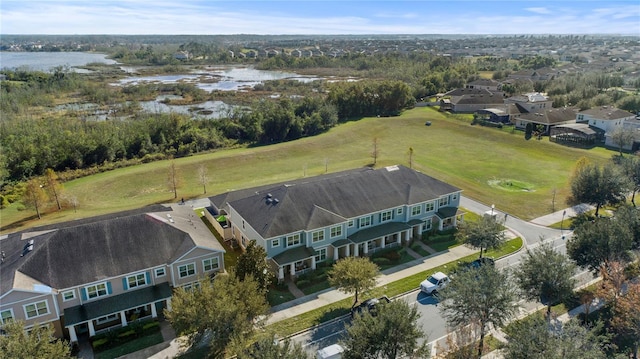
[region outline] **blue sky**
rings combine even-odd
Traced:
[[[131,0],[125,1],[75,0],[0,0],[0,34],[241,34],[630,34],[640,36],[640,0],[606,1],[574,0],[539,1],[509,0],[446,0],[384,1],[368,0],[318,1],[263,1]]]

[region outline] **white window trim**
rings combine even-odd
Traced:
[[[271,248],[275,248],[280,247],[280,238],[276,238],[271,241]]]
[[[193,281],[195,282],[190,282],[182,285],[181,287],[186,291],[189,291],[195,288],[196,289],[198,289],[200,286],[201,285],[199,281]]]
[[[63,302],[71,301],[72,300],[76,299],[76,292],[74,288],[73,290],[69,290],[62,292],[62,296]],[[72,293],[72,297],[70,298],[65,298],[65,294],[67,294],[68,293]]]
[[[196,275],[197,271],[196,270],[195,262],[190,262],[192,263],[188,263],[181,265],[180,265],[177,267],[178,273],[180,279],[185,278]],[[192,274],[188,274],[188,270],[187,269],[187,274],[183,276],[180,269],[182,267],[186,267],[190,266],[192,264],[194,273]]]
[[[402,215],[403,213],[403,207],[399,207],[398,209],[397,207],[397,213],[398,215]]]
[[[127,287],[128,289],[142,287],[148,285],[147,280],[146,273],[144,272],[140,272],[142,273],[137,273],[126,277]],[[141,274],[144,281],[144,283],[140,284],[138,283],[138,279],[137,277]],[[136,283],[132,286],[129,280],[130,278],[134,278],[135,282]]]
[[[44,301],[35,302],[23,305],[23,309],[25,314],[25,318],[27,319],[31,319],[43,316],[50,314],[47,301],[43,300]],[[36,311],[36,315],[31,317],[29,316],[26,308],[31,305],[35,306]],[[40,303],[45,303],[45,305],[46,313],[40,314],[38,313],[37,304],[39,304]]]
[[[355,221],[353,220],[349,220],[348,223],[348,228],[350,228],[354,227],[355,223]]]
[[[86,286],[84,288],[86,292],[87,300],[92,300],[109,295],[109,292],[107,282],[99,282],[101,283],[96,283],[92,285]],[[96,294],[98,294],[94,297],[90,297],[89,291],[88,289],[92,287],[96,287]],[[106,294],[100,295],[97,286],[104,285],[105,293]]]
[[[361,217],[358,222],[359,228],[364,228],[372,226],[372,221],[371,216],[364,216],[366,217]],[[363,225],[362,220],[366,220],[365,219],[369,222],[366,224],[364,224]]]
[[[315,243],[324,241],[324,230],[320,230],[312,232],[312,243]],[[316,237],[316,234],[319,239],[313,238]]]
[[[330,231],[330,238],[336,238],[342,236],[342,226],[338,225],[338,226],[331,227],[329,231]],[[340,232],[334,235],[334,230],[336,230],[336,232]]]
[[[427,213],[435,210],[435,201],[433,201],[425,204],[425,213]]]
[[[0,313],[5,312],[10,312],[12,321],[15,320],[15,316],[12,308],[8,308],[8,309],[0,311]],[[4,325],[5,324],[6,324],[4,320],[0,314],[0,324]]]
[[[411,207],[411,215],[414,216],[420,215],[422,212],[422,205],[415,205]],[[416,209],[417,209],[417,211],[413,211]]]
[[[220,261],[218,257],[211,257],[202,260],[203,270],[204,271],[206,272],[216,270],[220,268]],[[210,269],[206,269],[205,266],[205,262],[207,261],[211,261],[212,263],[212,268]],[[217,266],[213,267],[213,262],[215,260],[216,265]]]
[[[300,245],[302,243],[300,233],[292,235],[286,237],[286,247],[292,247]],[[289,244],[289,239],[292,238],[290,239],[296,238],[297,236],[297,243],[291,244]]]
[[[381,217],[380,215],[381,223],[385,223],[391,221],[393,218],[393,212],[392,210],[388,210],[390,211],[381,212]],[[388,218],[386,219],[384,218],[386,214],[387,216],[388,214]]]
[[[165,267],[161,267],[159,268],[155,268],[154,270],[154,274],[156,278],[161,277],[167,276],[166,275],[166,271]],[[158,273],[161,269],[162,273],[160,276]]]
[[[321,248],[316,251],[315,258],[316,262],[321,262],[326,261],[327,257],[327,247],[323,247],[325,248]],[[317,252],[321,252],[324,251],[324,259],[318,259],[322,256]]]

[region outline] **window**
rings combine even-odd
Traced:
[[[433,211],[435,207],[435,203],[433,202],[428,202],[430,203],[426,203],[425,208],[426,206],[425,211],[428,212],[429,212]]]
[[[403,213],[403,208],[401,207],[397,209],[397,213],[398,215],[402,215]]]
[[[348,223],[348,227],[350,228],[354,227],[354,220],[349,220]]]
[[[99,325],[109,322],[115,321],[115,320],[119,319],[119,313],[116,313],[101,317],[96,319],[96,324]]]
[[[443,197],[439,199],[439,207],[447,206],[449,203],[449,197],[447,196],[448,197]]]
[[[423,232],[425,232],[431,230],[432,226],[432,222],[431,219],[428,219],[424,221],[423,226]]]
[[[161,277],[166,275],[165,268],[163,267],[161,268],[156,268],[155,271],[155,277]]]
[[[367,227],[371,225],[371,218],[369,215],[368,217],[364,217],[359,219],[359,228]]]
[[[331,237],[333,238],[338,237],[342,235],[342,227],[340,226],[334,226],[336,227],[331,227],[330,232]]]
[[[457,198],[457,194],[453,194],[452,196],[452,200],[456,200]]]
[[[381,222],[386,222],[391,220],[392,218],[392,211],[381,212]]]
[[[205,272],[208,271],[209,271],[220,268],[219,267],[219,259],[216,257],[212,257],[214,258],[211,258],[203,260],[203,267]]]
[[[279,238],[277,239],[273,239],[271,242],[271,247],[274,248],[280,247],[280,240]]]
[[[179,278],[182,278],[190,276],[195,275],[195,264],[193,263],[189,263],[191,264],[182,265],[178,267],[179,274]]]
[[[327,254],[327,249],[325,248],[323,248],[316,251],[315,261],[317,262],[321,262],[326,260]]]
[[[324,240],[324,232],[322,229],[321,231],[317,231],[312,233],[312,242],[315,243]]]
[[[75,290],[69,290],[71,291],[66,291],[62,293],[63,300],[64,302],[72,300],[76,298],[75,294]]]
[[[27,319],[34,318],[36,317],[45,315],[49,313],[46,301],[42,301],[36,303],[25,305],[24,308]]]
[[[183,287],[185,291],[190,291],[194,289],[199,289],[200,287],[200,282],[197,281],[195,282],[188,283],[182,286]]]
[[[294,246],[300,244],[300,234],[294,234],[296,235],[287,236],[287,247]]]
[[[421,205],[416,205],[411,208],[411,215],[414,216],[421,214]]]
[[[147,284],[146,280],[146,276],[145,273],[140,273],[130,276],[129,275],[126,279],[127,284],[127,288],[133,288],[145,285]]]
[[[5,324],[9,321],[13,320],[14,319],[13,312],[11,309],[9,309],[1,312],[0,313],[0,324]]]
[[[91,299],[99,297],[108,295],[108,293],[106,283],[101,283],[94,285],[86,287],[85,287],[87,294],[88,299]]]

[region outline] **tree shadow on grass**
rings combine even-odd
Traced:
[[[334,308],[324,312],[314,323],[315,325],[327,322],[327,321],[340,317],[349,313],[348,309],[342,308]]]

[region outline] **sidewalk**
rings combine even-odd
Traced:
[[[547,226],[560,222],[564,219],[568,219],[582,213],[595,209],[595,207],[587,204],[580,204],[575,206],[560,210],[547,215],[536,218],[529,222],[540,225]]]
[[[383,286],[389,283],[397,281],[419,272],[434,268],[478,252],[465,246],[458,246],[442,252],[396,266],[387,270],[383,271],[377,282],[377,286]],[[301,314],[353,296],[353,294],[346,294],[335,289],[331,288],[321,292],[312,294],[272,307],[272,313],[267,321],[267,325],[286,319],[297,316]]]

